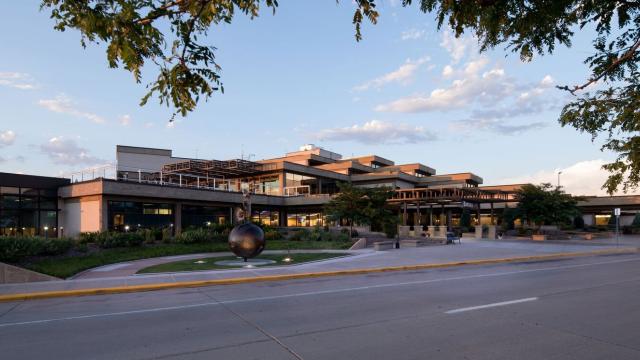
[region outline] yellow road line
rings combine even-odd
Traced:
[[[469,265],[480,265],[515,262],[540,261],[575,257],[620,254],[629,254],[638,253],[639,249],[630,249],[611,249],[586,252],[560,253],[545,255],[490,259],[471,260],[442,263],[434,263],[400,266],[355,269],[347,270],[277,275],[221,279],[177,282],[113,287],[39,292],[15,294],[0,295],[0,302],[18,301],[65,297],[97,295],[152,291],[182,288],[240,284],[257,282],[289,280],[346,275],[355,275],[384,272],[420,270]]]

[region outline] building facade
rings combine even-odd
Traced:
[[[521,185],[482,186],[483,179],[472,173],[437,174],[435,169],[421,163],[399,164],[376,155],[344,158],[339,154],[308,144],[282,157],[255,161],[240,159],[222,161],[174,157],[171,150],[144,148],[118,145],[116,151],[117,164],[113,167],[95,168],[72,174],[67,178],[52,178],[0,173],[0,235],[20,235],[75,236],[82,232],[135,230],[139,228],[170,228],[175,234],[186,228],[207,226],[216,223],[236,223],[243,200],[243,193],[251,193],[251,221],[282,227],[306,227],[329,225],[322,207],[338,191],[338,182],[349,182],[362,187],[386,186],[396,190],[388,204],[397,210],[404,225],[437,225],[458,226],[463,211],[471,212],[473,223],[494,224],[505,207],[515,207],[514,194]],[[621,197],[591,197],[580,203],[587,225],[598,225],[608,221],[613,207],[623,208],[622,224],[630,223],[640,207],[640,196]]]

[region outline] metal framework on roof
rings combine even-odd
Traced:
[[[213,178],[233,178],[254,175],[262,171],[262,164],[240,159],[236,159],[223,161],[217,160],[196,160],[192,159],[185,161],[164,165],[162,170],[164,174],[185,174]]]
[[[487,190],[471,187],[461,188],[453,187],[451,188],[424,188],[402,189],[395,190],[392,196],[388,201],[392,203],[421,202],[426,203],[445,203],[458,202],[481,203],[511,202],[515,201],[514,196],[515,192],[510,192],[498,190]]]

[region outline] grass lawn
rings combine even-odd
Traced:
[[[169,272],[192,271],[205,270],[228,269],[237,269],[237,267],[233,267],[216,265],[215,262],[223,260],[237,260],[238,258],[234,256],[229,256],[225,257],[216,257],[200,259],[183,260],[170,263],[160,264],[142,269],[137,273],[156,273]],[[276,263],[259,266],[261,267],[290,265],[299,264],[307,262],[327,259],[349,255],[346,253],[296,253],[290,255],[293,261],[284,263],[283,259],[288,255],[284,254],[261,254],[255,259],[265,259],[274,261]],[[195,263],[198,261],[204,261],[204,263]]]
[[[211,252],[218,252],[229,251],[227,243],[223,242],[216,243],[196,244],[164,244],[150,245],[134,248],[128,248],[106,249],[93,253],[70,256],[46,257],[33,259],[28,262],[18,265],[38,272],[61,278],[67,278],[80,272],[95,267],[116,263],[156,257]],[[297,241],[273,240],[267,242],[266,250],[283,250],[289,248],[293,250],[318,249],[347,249],[353,244],[349,242],[298,241]]]

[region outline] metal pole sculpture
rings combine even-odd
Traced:
[[[242,187],[242,209],[237,216],[239,224],[233,228],[229,235],[228,243],[231,251],[236,255],[243,258],[246,263],[248,259],[259,255],[264,249],[266,244],[263,230],[258,226],[248,221],[251,214],[251,198],[250,187]]]

